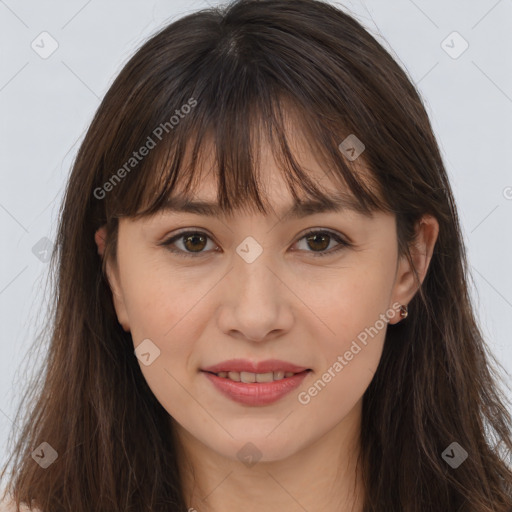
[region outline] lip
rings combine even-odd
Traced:
[[[205,372],[209,372],[218,373],[223,371],[261,373],[265,373],[277,371],[281,371],[297,373],[303,372],[309,368],[296,365],[285,361],[274,359],[270,359],[257,362],[244,359],[232,359],[200,369]]]
[[[310,372],[309,370],[304,370],[290,377],[271,382],[259,383],[248,383],[236,382],[226,378],[220,377],[208,371],[201,371],[219,391],[226,396],[234,401],[245,405],[254,406],[262,406],[274,403],[298,387]],[[217,370],[221,372],[226,370]],[[265,373],[260,371],[258,373]]]

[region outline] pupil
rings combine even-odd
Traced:
[[[205,237],[201,235],[196,234],[194,235],[190,235],[186,237],[185,238],[185,245],[190,251],[190,247],[187,245],[190,240],[197,239],[202,239],[204,243]],[[192,249],[193,252],[200,252],[201,249],[204,248],[204,247],[200,248],[198,249],[200,250],[195,251]]]
[[[319,237],[321,237],[325,243],[326,240],[328,240],[329,236],[325,234],[314,234],[316,235],[312,235],[307,238],[308,242],[311,242],[313,239],[313,244],[317,243],[315,240]],[[324,242],[323,246],[324,245],[323,247],[316,247],[318,249],[323,250],[327,247],[328,247],[329,244],[328,241],[326,245]],[[314,248],[316,248],[315,247],[311,247]]]

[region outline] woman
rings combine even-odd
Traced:
[[[63,205],[54,260],[56,299],[44,383],[13,454],[13,476],[8,490],[15,505],[31,503],[41,511],[339,511],[440,511],[503,512],[512,510],[511,471],[504,459],[512,447],[510,415],[498,387],[468,292],[466,258],[454,200],[436,140],[419,95],[403,70],[355,19],[327,3],[311,0],[242,0],[185,16],[167,26],[141,47],[118,76],[99,108],[74,162]]]

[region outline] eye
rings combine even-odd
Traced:
[[[204,255],[204,251],[201,250],[207,245],[206,241],[211,238],[207,233],[199,231],[185,231],[173,236],[169,239],[163,241],[160,245],[166,246],[170,252],[186,257],[195,257]],[[177,249],[170,247],[176,243],[181,243],[185,249]]]
[[[198,257],[203,256],[209,252],[203,250],[208,245],[207,241],[212,239],[207,233],[200,231],[183,231],[158,244],[166,247],[171,252],[186,257]],[[305,252],[311,252],[314,257],[327,256],[352,245],[352,244],[344,239],[336,233],[326,230],[310,230],[297,241],[297,243],[305,239],[308,248],[309,247],[316,250],[310,251],[306,250]],[[326,252],[333,239],[338,245]],[[173,248],[172,246],[179,243],[184,248]]]
[[[302,238],[299,239],[297,243],[302,240],[306,241],[307,246],[325,252],[312,251],[314,257],[331,255],[334,253],[344,248],[352,246],[351,244],[336,233],[324,230],[311,230],[305,234]],[[336,241],[339,244],[327,252],[325,251],[332,240]]]

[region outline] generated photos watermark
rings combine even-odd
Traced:
[[[309,404],[312,398],[318,395],[332,379],[336,377],[362,349],[369,341],[368,337],[373,338],[386,326],[390,319],[394,318],[400,308],[400,304],[395,302],[392,307],[385,312],[385,314],[380,314],[379,319],[375,322],[373,326],[366,328],[357,335],[357,340],[353,340],[350,347],[343,355],[339,355],[336,360],[320,377],[316,382],[305,391],[300,392],[297,397],[300,404],[305,405]]]
[[[164,132],[168,135],[180,122],[197,104],[197,100],[192,97],[184,104],[180,108],[175,110],[175,115],[171,116],[169,120],[158,125],[147,138],[144,144],[140,147],[138,151],[134,151],[131,157],[100,187],[95,188],[93,192],[94,197],[99,200],[104,199],[107,193],[111,191],[118,184],[148,155],[164,137]]]

